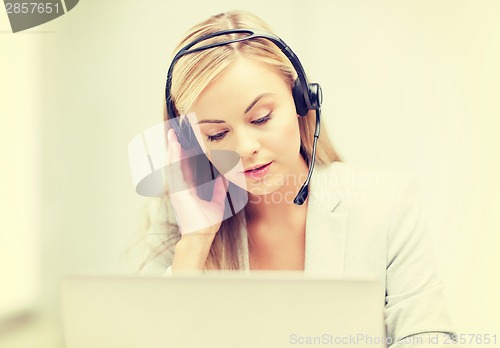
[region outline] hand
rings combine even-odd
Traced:
[[[186,160],[181,146],[173,129],[169,129],[167,135],[168,140],[167,163],[170,170],[168,174],[171,188],[175,186],[175,192],[170,192],[169,196],[176,215],[178,225],[183,236],[187,234],[193,234],[192,237],[198,236],[202,238],[213,238],[219,229],[223,220],[227,181],[222,175],[216,178],[212,197],[210,201],[203,200],[198,196],[196,186],[193,179],[193,173]]]

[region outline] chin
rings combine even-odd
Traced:
[[[278,190],[278,188],[276,188],[272,189],[267,187],[265,188],[253,187],[255,188],[247,187],[247,192],[253,195],[260,196],[264,196],[272,193]]]
[[[277,191],[281,188],[282,184],[279,180],[275,179],[277,180],[266,180],[255,182],[248,181],[246,189],[250,194],[258,196],[263,196],[271,194]]]
[[[236,182],[232,180],[230,180],[232,183],[251,194],[252,195],[263,196],[274,192],[278,190],[280,188],[279,187],[261,182],[262,183],[251,183],[247,182],[243,183],[240,181],[241,182]]]

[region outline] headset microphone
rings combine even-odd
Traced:
[[[319,137],[320,131],[320,121],[321,111],[319,107],[316,111],[316,125],[315,129],[313,145],[311,159],[311,163],[309,164],[309,168],[308,175],[304,183],[296,196],[294,200],[294,204],[298,205],[302,205],[307,198],[309,191],[308,187],[309,187],[310,180],[314,169],[316,155],[317,141]],[[321,89],[320,92],[321,94]]]

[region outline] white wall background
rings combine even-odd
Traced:
[[[38,55],[38,41],[32,36],[16,36],[0,32],[0,74],[2,82],[0,84],[0,179],[0,320],[6,316],[15,314],[35,304],[39,286],[38,248],[40,215],[38,190],[41,171],[39,159],[42,153],[40,146],[40,117],[38,108],[40,96],[39,91],[40,79],[38,62],[31,57]],[[14,263],[16,270],[11,270]]]
[[[57,291],[60,278],[66,274],[86,272],[128,272],[138,261],[138,255],[125,252],[138,228],[139,211],[145,200],[134,193],[128,169],[127,146],[132,137],[161,119],[165,76],[172,50],[185,30],[211,14],[235,8],[251,10],[265,19],[299,56],[312,81],[320,82],[325,92],[324,119],[337,149],[346,161],[374,167],[384,167],[413,173],[420,182],[422,197],[439,255],[439,263],[445,282],[451,313],[458,329],[465,333],[500,333],[498,268],[500,173],[497,156],[500,107],[500,1],[386,1],[245,1],[179,2],[169,7],[165,1],[135,2],[86,0],[60,19],[27,31],[12,35],[5,12],[0,13],[1,88],[0,117],[1,192],[0,205],[0,311],[6,312],[10,299],[16,297],[17,308],[34,303],[43,317],[51,317],[50,324],[35,325],[36,329],[0,330],[0,347],[21,347],[37,341],[37,347],[60,345],[57,321]]]

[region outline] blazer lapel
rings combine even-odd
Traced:
[[[344,274],[344,266],[346,245],[347,231],[348,213],[342,210],[343,206],[341,199],[335,195],[336,187],[324,187],[326,183],[333,181],[322,180],[321,176],[328,174],[326,173],[314,173],[317,175],[316,180],[322,187],[315,187],[312,181],[308,206],[305,242],[305,272],[320,275],[340,276]]]

